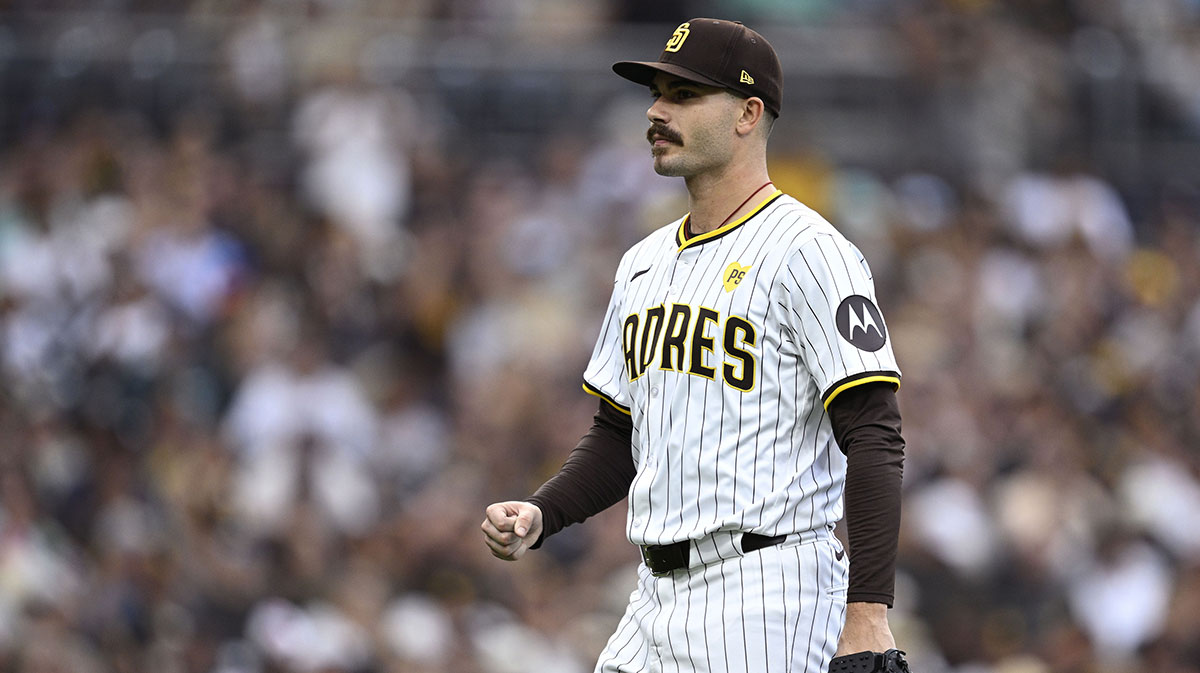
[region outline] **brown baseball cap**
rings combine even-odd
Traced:
[[[636,83],[649,86],[657,72],[665,72],[693,82],[724,88],[747,97],[760,97],[766,108],[778,117],[782,98],[782,68],[776,52],[763,36],[739,22],[708,18],[694,18],[680,25],[670,37],[656,62],[622,61],[611,66],[617,74]]]

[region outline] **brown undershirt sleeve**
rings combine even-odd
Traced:
[[[901,487],[905,444],[901,434],[901,420],[894,388],[889,383],[871,383],[852,388],[837,395],[828,410],[836,442],[848,459],[845,493],[846,520],[850,555],[848,602],[867,602],[893,604],[896,557],[901,515]]]
[[[581,439],[558,472],[526,500],[542,509],[543,521],[542,535],[532,548],[538,548],[546,538],[572,523],[579,523],[617,503],[626,496],[636,473],[631,454],[632,424],[630,416],[602,399],[592,427]]]

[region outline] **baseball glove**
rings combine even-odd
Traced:
[[[867,651],[836,657],[831,661],[829,673],[910,673],[907,661],[904,657],[904,652],[897,649],[890,649],[883,653]]]

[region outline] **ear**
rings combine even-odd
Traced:
[[[750,135],[762,120],[765,112],[765,106],[761,98],[755,97],[749,97],[741,101],[740,109],[741,113],[737,121],[736,128],[737,133],[742,136]]]

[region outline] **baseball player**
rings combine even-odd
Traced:
[[[610,304],[582,385],[600,400],[593,424],[558,473],[527,499],[489,505],[482,527],[488,547],[499,559],[516,560],[554,533],[628,497],[627,536],[642,552],[638,583],[625,613],[598,661],[596,672],[745,672],[908,670],[888,628],[886,610],[892,604],[904,444],[896,398],[900,377],[866,261],[857,249],[818,214],[773,187],[766,166],[767,139],[782,104],[782,70],[776,54],[764,37],[737,22],[697,18],[678,26],[654,62],[618,62],[615,73],[650,88],[647,135],[656,172],[685,179],[691,212],[636,243],[619,262]],[[831,530],[846,513],[850,560]]]

